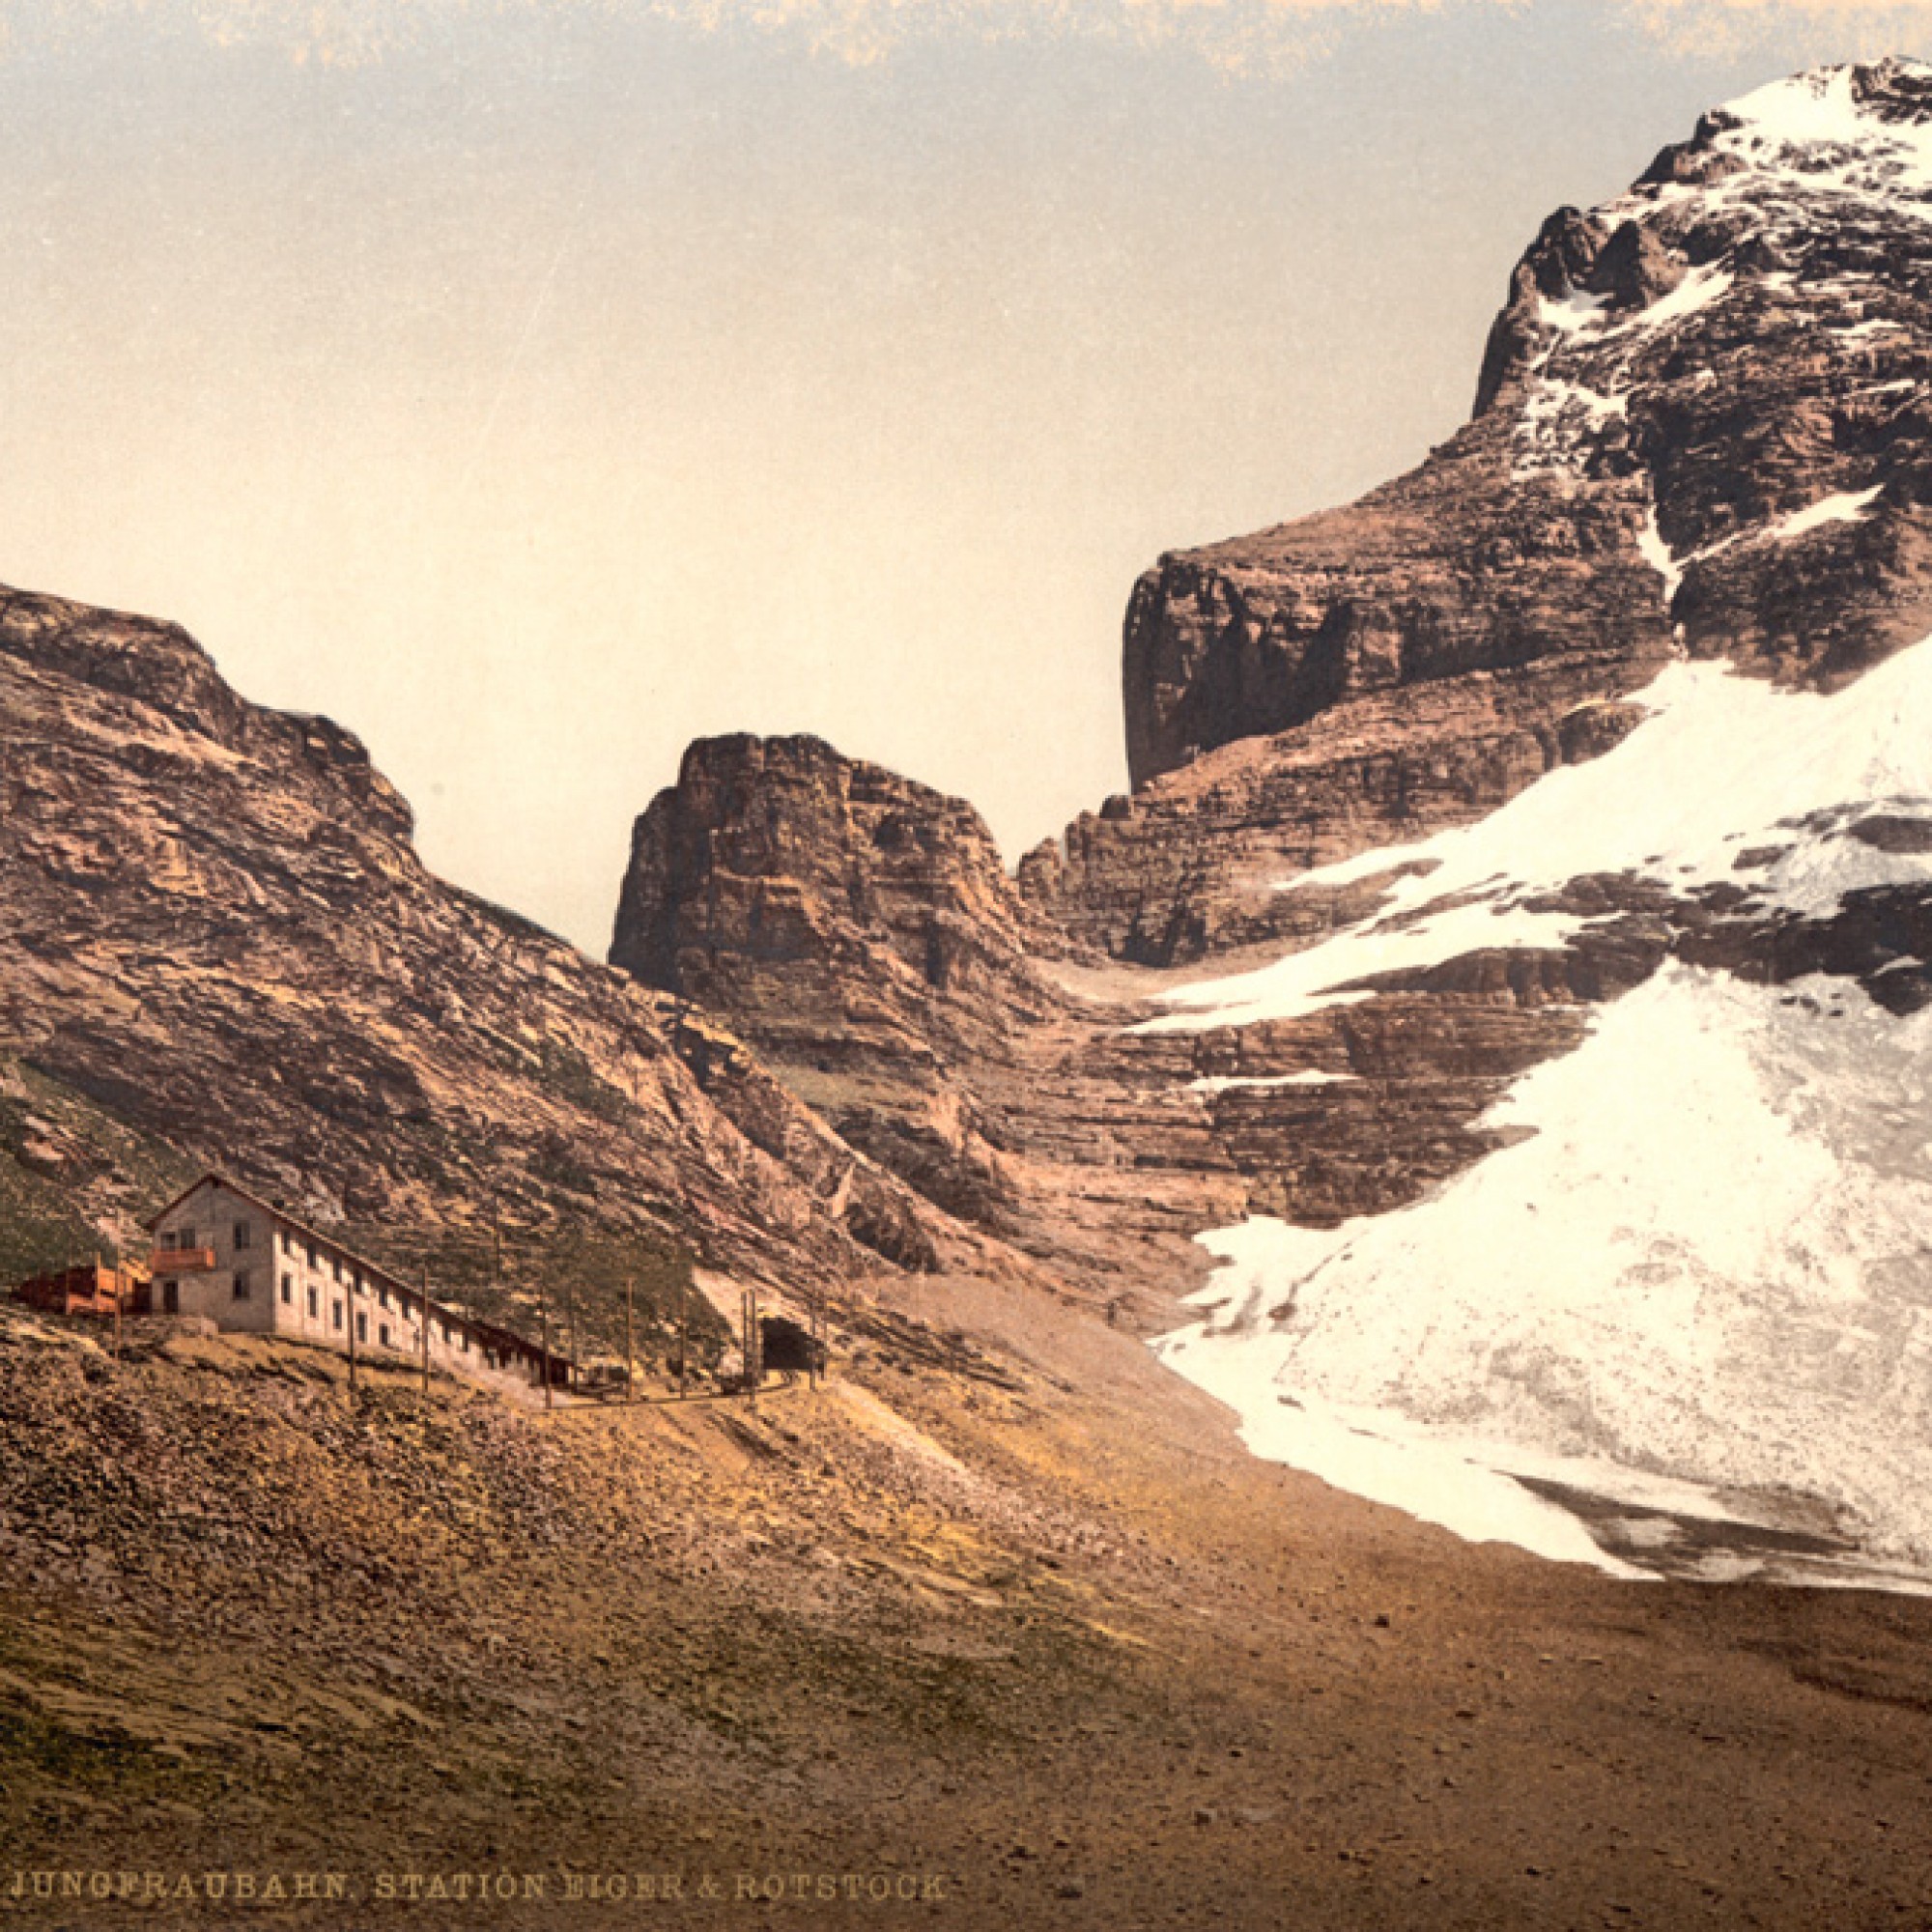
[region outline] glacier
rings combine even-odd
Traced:
[[[1932,1009],[1900,1018],[1849,980],[1818,976],[1769,985],[1674,960],[1596,1014],[1582,1046],[1523,1075],[1482,1123],[1523,1135],[1408,1208],[1319,1231],[1259,1217],[1203,1237],[1221,1265],[1196,1297],[1201,1319],[1156,1344],[1164,1362],[1235,1407],[1250,1448],[1462,1533],[1614,1571],[1913,1583],[1932,1557]],[[1749,873],[1753,908],[1823,917],[1860,887],[1932,884],[1932,854],[1883,850],[1841,834],[1847,821],[1877,808],[1932,812],[1932,639],[1833,695],[1783,691],[1716,664],[1674,663],[1639,696],[1647,717],[1604,757],[1551,774],[1479,823],[1325,867],[1284,886],[1391,875],[1379,910],[1321,944],[1256,970],[1175,990],[1152,1031],[1194,1031],[1290,1017],[1365,996],[1364,976],[1446,960],[1476,946],[1559,946],[1590,922],[1535,907],[1538,896],[1583,873],[1622,873],[1685,890],[1737,876],[1735,859],[1752,845],[1776,855]]]

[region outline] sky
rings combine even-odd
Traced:
[[[1704,108],[1803,65],[1932,45],[1932,7],[1759,0],[0,0],[0,582],[184,622],[244,696],[347,724],[413,802],[429,864],[603,954],[635,818],[703,733],[809,731],[977,804],[1009,860],[1125,784],[1119,629],[1134,579],[1161,554],[1342,501],[1415,462],[1466,416],[1486,330],[1515,261],[1549,209],[1614,194]]]

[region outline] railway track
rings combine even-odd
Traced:
[[[650,1406],[688,1406],[692,1405],[745,1402],[753,1399],[752,1393],[742,1388],[715,1388],[703,1392],[643,1395],[628,1400],[620,1389],[605,1394],[568,1396],[562,1404],[547,1412],[554,1416],[599,1413]],[[767,1375],[756,1389],[756,1398],[792,1393],[809,1386],[804,1372],[787,1368]]]

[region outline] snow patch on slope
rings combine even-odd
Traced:
[[[1893,121],[1866,110],[1858,98],[1851,66],[1813,71],[1774,82],[1731,102],[1722,110],[1742,125],[1719,135],[1718,146],[1766,166],[1791,168],[1850,187],[1881,185],[1909,190],[1932,188],[1932,124]],[[1900,67],[1923,71],[1924,63],[1898,61]]]
[[[1582,874],[1624,873],[1657,879],[1680,892],[1743,876],[1763,904],[1814,914],[1832,911],[1845,892],[1865,886],[1932,881],[1932,861],[1923,855],[1881,852],[1807,820],[1850,803],[1932,798],[1932,640],[1897,654],[1835,696],[1783,691],[1711,663],[1673,663],[1635,699],[1653,714],[1609,753],[1584,765],[1557,769],[1483,820],[1404,847],[1381,848],[1295,877],[1283,890],[1346,883],[1409,865],[1428,868],[1395,883],[1381,910],[1321,946],[1242,974],[1188,985],[1162,996],[1174,1010],[1143,1026],[1149,1032],[1193,1031],[1297,1016],[1339,1003],[1350,982],[1372,974],[1435,965],[1480,948],[1560,946],[1585,923],[1570,915],[1535,910],[1534,901]],[[1765,867],[1740,876],[1734,862],[1749,844],[1781,846],[1783,854]]]
[[[1301,1087],[1320,1087],[1352,1082],[1358,1077],[1350,1073],[1328,1072],[1318,1069],[1305,1069],[1293,1074],[1274,1076],[1205,1076],[1188,1083],[1188,1091],[1210,1096],[1236,1091],[1268,1091]]]
[[[1834,493],[1763,526],[1735,531],[1685,556],[1676,555],[1662,536],[1654,505],[1636,541],[1639,553],[1663,580],[1665,608],[1672,604],[1690,565],[1704,562],[1739,546],[1792,541],[1819,528],[1836,524],[1861,522],[1886,486],[1882,483],[1861,491]],[[1908,380],[1905,387],[1917,387]]]
[[[1589,1556],[1563,1512],[1513,1506],[1495,1486],[1510,1474],[1577,1474],[1583,1486],[1638,1495],[1655,1477],[1728,1492],[1793,1492],[1827,1500],[1868,1550],[1932,1565],[1932,1013],[1899,1021],[1841,980],[1770,989],[1675,964],[1604,1012],[1581,1050],[1534,1069],[1489,1117],[1489,1124],[1537,1129],[1411,1208],[1321,1233],[1259,1219],[1208,1240],[1228,1264],[1195,1299],[1217,1304],[1204,1321],[1158,1345],[1170,1365],[1236,1406],[1251,1446],[1475,1537],[1501,1537],[1545,1554]]]
[[[1882,492],[1884,485],[1878,485],[1860,492],[1838,493],[1828,497],[1783,519],[1766,534],[1771,541],[1790,540],[1817,528],[1835,523],[1861,521],[1869,507]]]

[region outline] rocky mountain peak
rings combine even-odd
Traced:
[[[937,1000],[963,1013],[987,993],[1022,998],[1025,948],[1038,923],[1009,882],[991,834],[973,807],[804,735],[768,738],[738,734],[696,741],[686,750],[676,784],[661,791],[637,823],[611,954],[613,963],[664,990],[718,1005],[719,975],[752,967],[779,980],[838,958],[848,968],[880,969],[904,981],[898,998],[921,1005]]]
[[[1691,270],[1723,270],[1735,281],[1811,282],[1875,266],[1868,247],[1870,225],[1932,220],[1932,65],[1895,58],[1870,65],[1823,68],[1781,80],[1702,116],[1690,140],[1665,147],[1630,190],[1587,213],[1566,207],[1549,217],[1512,277],[1510,299],[1494,327],[1479,384],[1474,413],[1484,415],[1548,343],[1549,331],[1578,327],[1577,316],[1594,306],[1609,317],[1630,317],[1673,292]],[[1539,302],[1570,306],[1571,316],[1543,314]]]
[[[279,780],[319,793],[354,815],[359,827],[405,843],[413,836],[413,813],[406,799],[375,766],[358,736],[327,718],[270,710],[247,703],[227,684],[203,647],[181,626],[0,586],[0,656],[30,676],[84,688],[120,706],[146,730],[161,720],[190,737],[265,765]]]
[[[1517,264],[1483,358],[1473,418],[1415,469],[1352,504],[1204,549],[1166,555],[1136,585],[1124,624],[1123,685],[1132,798],[1125,811],[1084,818],[1067,834],[1064,865],[1032,868],[1029,889],[1081,939],[1157,964],[1280,932],[1279,898],[1254,884],[1479,815],[1566,759],[1564,718],[1624,700],[1674,657],[1719,659],[1789,686],[1834,690],[1932,628],[1932,67],[1895,60],[1797,75],[1714,111],[1625,191],[1592,208],[1556,210]]]

